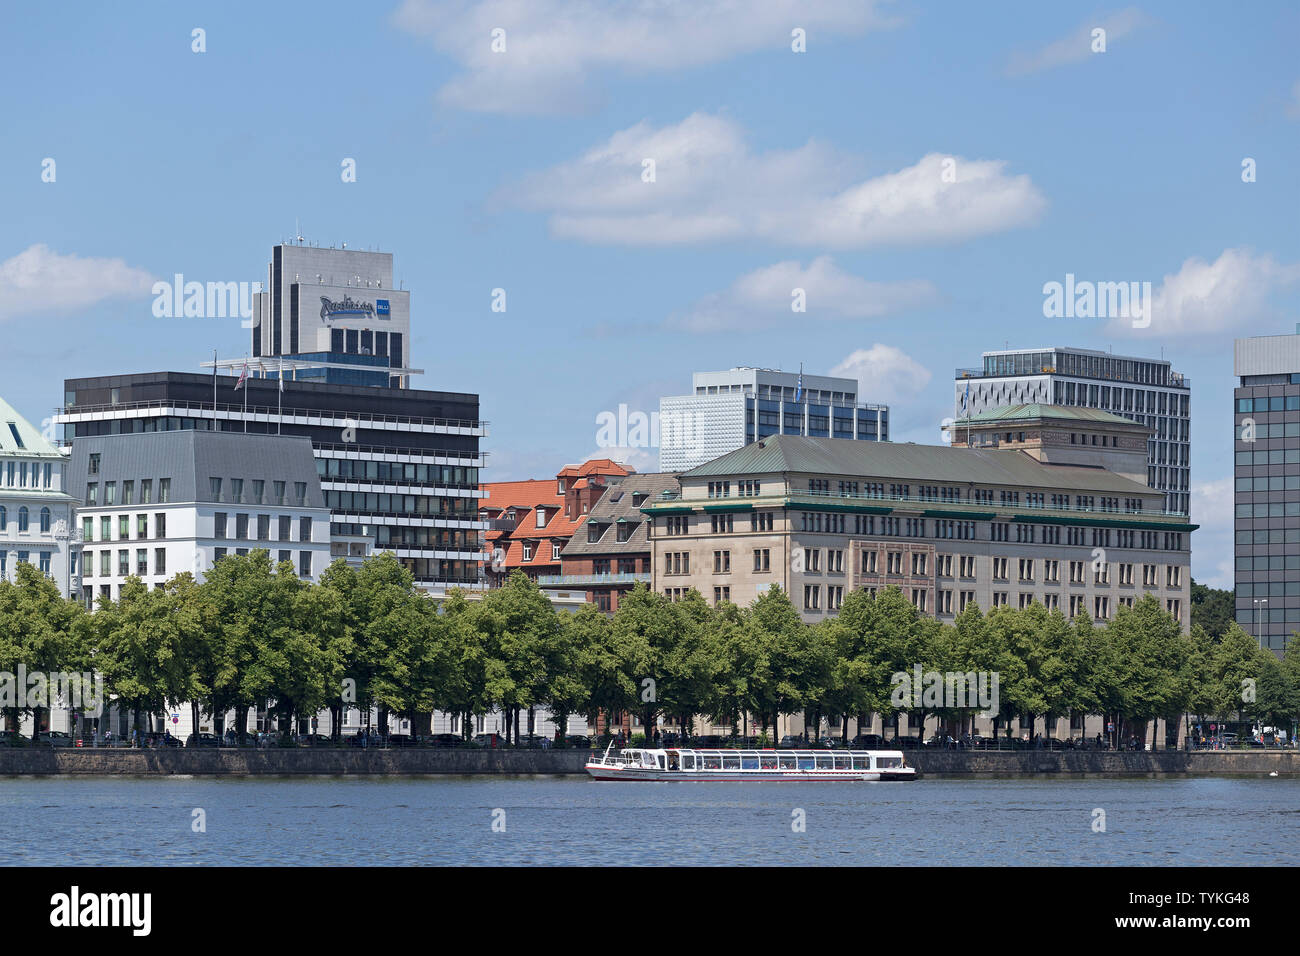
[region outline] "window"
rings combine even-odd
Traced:
[[[1033,559],[1019,559],[1019,582],[1032,583],[1034,580],[1034,563]]]
[[[29,529],[29,509],[25,506],[20,506],[18,513],[18,527],[17,529],[19,533],[26,533]]]
[[[299,521],[299,540],[303,542],[310,542],[312,539],[312,518],[308,517],[302,517]]]
[[[270,540],[270,515],[261,514],[257,516],[257,540],[262,541],[266,541]]]
[[[100,473],[101,453],[91,453],[88,457],[88,466],[87,471],[88,475],[97,475]]]
[[[301,507],[306,505],[306,498],[307,486],[305,482],[295,482],[295,497],[297,505]]]
[[[730,550],[714,551],[714,573],[730,573]]]
[[[88,542],[93,541],[94,523],[93,518],[85,517],[83,520],[82,537],[84,542]],[[0,508],[0,531],[4,531],[3,514],[3,508]]]
[[[729,586],[714,587],[714,597],[715,605],[720,604],[721,602],[730,600],[730,590]]]
[[[754,566],[753,570],[756,572],[766,572],[770,571],[770,549],[755,549],[753,553],[754,559]]]
[[[1008,567],[1009,559],[1005,557],[994,557],[992,560],[992,578],[995,580],[1008,580]]]
[[[214,537],[220,539],[227,538],[227,513],[214,513]]]
[[[291,516],[278,516],[278,533],[277,540],[282,541],[286,541],[290,540],[291,530]]]
[[[309,551],[299,551],[299,577],[310,577],[312,573],[312,553]]]
[[[236,539],[243,540],[248,539],[248,534],[249,516],[246,514],[236,514],[236,526],[235,535]]]
[[[130,534],[130,515],[120,515],[118,518],[118,534],[117,536],[119,540],[129,540]]]
[[[159,480],[159,503],[166,503],[170,501],[170,494],[171,478],[163,478]]]
[[[140,504],[147,504],[152,503],[152,479],[141,479],[140,498]]]
[[[273,481],[273,496],[275,504],[283,505],[285,502],[285,496],[286,482],[282,481]]]
[[[39,533],[46,534],[50,533],[51,527],[51,510],[47,507],[42,507],[39,516]]]
[[[87,484],[86,498],[85,502],[87,506],[96,506],[98,499],[98,484],[92,482]]]
[[[533,552],[533,544],[525,541],[522,545],[522,561],[531,561]]]
[[[243,488],[243,479],[231,479],[230,485],[231,489],[231,496],[233,502],[240,503],[244,503]]]
[[[257,504],[264,504],[264,480],[257,479],[252,481],[253,502]]]
[[[140,539],[148,538],[148,515],[137,515],[137,526],[136,537]]]
[[[118,556],[118,576],[125,577],[129,575],[129,561],[130,555],[128,550],[122,549],[117,552]]]
[[[539,506],[536,511],[536,526],[539,528],[545,527],[547,520],[546,511],[545,507]]]
[[[820,585],[805,585],[804,590],[804,609],[809,610],[818,610],[820,607],[820,595],[821,589]]]
[[[216,501],[222,501],[222,479],[218,477],[210,477],[210,492],[211,500]]]
[[[559,542],[552,542],[552,559],[557,561],[561,559],[562,544]]]
[[[142,577],[148,575],[148,570],[147,549],[136,549],[136,574]]]
[[[45,551],[38,553],[38,568],[41,573],[48,576],[51,571],[51,552]]]
[[[160,538],[165,538],[167,534],[166,529],[166,513],[159,513],[155,515],[155,537]]]

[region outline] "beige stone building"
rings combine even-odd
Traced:
[[[953,446],[929,446],[782,435],[758,441],[680,475],[679,487],[647,501],[641,509],[650,518],[652,587],[675,599],[694,586],[711,603],[727,600],[745,606],[774,583],[785,589],[808,623],[834,615],[852,589],[897,586],[922,611],[949,621],[972,601],[985,610],[1002,605],[1025,607],[1035,600],[1072,616],[1088,614],[1101,623],[1145,594],[1152,592],[1187,631],[1190,622],[1190,523],[1185,515],[1164,513],[1162,495],[1135,478],[1145,472],[1145,427],[1097,410],[1017,405],[956,422]]]

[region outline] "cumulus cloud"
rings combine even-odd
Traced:
[[[940,297],[936,288],[926,280],[870,281],[841,270],[828,255],[816,258],[806,268],[795,260],[779,262],[739,277],[727,290],[704,297],[684,314],[671,317],[667,323],[669,327],[701,332],[749,329],[791,321],[859,319],[872,319],[936,303]],[[802,303],[803,311],[794,311],[794,305]]]
[[[600,77],[612,74],[639,75],[699,67],[760,50],[790,50],[792,28],[805,29],[809,48],[832,39],[890,27],[896,22],[870,0],[764,0],[760,4],[727,0],[698,0],[609,4],[595,0],[404,0],[393,16],[400,29],[429,40],[438,51],[458,63],[461,69],[439,92],[440,101],[455,108],[503,113],[540,114],[579,112],[596,107],[602,99],[595,88]]]
[[[1190,490],[1190,505],[1191,519],[1201,527],[1193,534],[1193,573],[1198,583],[1218,588],[1232,589],[1234,585],[1234,481],[1232,477],[1208,481],[1193,481]]]
[[[922,393],[932,378],[931,370],[898,348],[877,342],[868,348],[855,350],[831,370],[830,375],[854,378],[859,382],[859,400],[890,403],[916,397]]]
[[[1248,324],[1269,321],[1280,315],[1271,301],[1276,294],[1300,280],[1300,264],[1280,264],[1268,255],[1255,255],[1249,249],[1229,248],[1212,263],[1198,257],[1187,258],[1177,273],[1166,275],[1152,294],[1150,326],[1134,330],[1131,319],[1115,318],[1109,324],[1109,330],[1117,334],[1160,336],[1179,335],[1205,335],[1225,332]]]
[[[31,314],[68,311],[89,307],[107,299],[149,294],[153,281],[149,273],[127,265],[121,258],[101,258],[60,255],[43,244],[36,244],[0,263],[0,320]]]
[[[1006,68],[1006,73],[1011,76],[1018,76],[1082,62],[1095,55],[1093,49],[1093,30],[1099,28],[1104,29],[1107,52],[1114,40],[1127,36],[1150,21],[1138,8],[1128,8],[1108,17],[1092,19],[1081,25],[1068,35],[1051,43],[1039,50],[1028,53],[1019,53],[1012,56]]]
[[[619,132],[577,158],[529,177],[497,198],[548,213],[554,236],[598,243],[661,245],[746,238],[844,248],[874,245],[957,241],[1033,224],[1047,203],[1027,175],[1008,175],[1005,160],[974,160],[934,153],[903,169],[863,180],[847,159],[816,141],[791,150],[752,151],[740,126],[721,116],[695,113],[678,123],[659,127],[643,122]]]

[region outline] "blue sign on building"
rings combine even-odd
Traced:
[[[390,316],[390,309],[389,300],[383,299],[376,299],[376,311],[378,315],[385,316]]]

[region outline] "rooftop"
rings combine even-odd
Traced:
[[[1029,421],[1042,419],[1075,421],[1126,427],[1137,430],[1150,431],[1147,427],[1131,420],[1100,409],[1076,406],[1066,406],[1036,403],[1025,403],[996,407],[966,418],[955,420],[954,425],[975,425],[1002,422]]]
[[[921,483],[942,482],[1051,488],[1133,495],[1156,495],[1148,486],[1100,468],[1044,464],[1021,451],[1012,449],[985,449],[778,435],[743,447],[684,473],[683,479],[725,476],[795,473],[835,476],[848,476]]]

